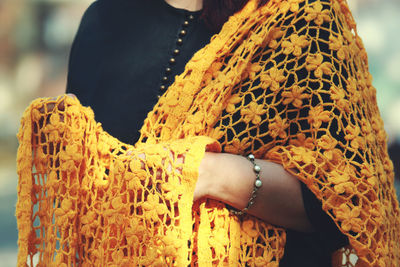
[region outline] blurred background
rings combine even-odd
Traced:
[[[0,0],[0,262],[0,267],[16,266],[17,246],[17,228],[14,214],[16,199],[16,190],[17,180],[15,159],[18,144],[15,136],[18,130],[20,119],[24,110],[34,98],[45,96],[55,96],[63,93],[65,89],[69,50],[83,12],[93,0]],[[400,35],[398,28],[400,24],[400,0],[348,0],[358,25],[358,31],[363,40],[369,56],[369,62],[378,96],[378,102],[385,124],[385,128],[389,135],[389,150],[395,165],[396,175],[399,175],[400,150]],[[397,191],[400,192],[399,180],[397,176]]]

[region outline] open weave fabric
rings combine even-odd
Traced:
[[[279,163],[302,182],[321,200],[323,209],[349,239],[349,246],[336,252],[333,258],[334,266],[400,266],[400,226],[399,209],[393,185],[393,167],[387,153],[386,136],[376,103],[376,91],[371,83],[366,54],[345,1],[272,0],[260,8],[257,0],[251,0],[243,9],[232,17],[206,47],[197,52],[145,120],[139,142],[134,146],[123,144],[102,130],[101,125],[95,122],[93,112],[72,98],[40,99],[33,102],[24,114],[19,134],[18,169],[19,179],[16,215],[18,220],[19,240],[18,266],[33,265],[35,256],[39,266],[278,266],[284,252],[285,230],[268,224],[251,216],[238,217],[230,214],[223,203],[211,200],[192,201],[198,168],[205,150],[238,154],[252,153],[261,158]]]

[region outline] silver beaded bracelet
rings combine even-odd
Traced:
[[[251,196],[247,205],[245,208],[239,211],[235,210],[231,210],[231,212],[232,214],[240,216],[246,213],[249,209],[254,203],[255,197],[256,199],[258,189],[262,186],[262,182],[260,178],[260,174],[261,168],[260,166],[256,164],[255,160],[255,156],[253,154],[249,154],[247,157],[247,158],[253,165],[253,171],[254,171],[256,175],[256,179],[254,183],[254,187],[252,191]]]

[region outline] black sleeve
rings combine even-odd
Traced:
[[[304,183],[301,183],[301,188],[304,206],[307,216],[315,231],[314,234],[318,236],[318,240],[322,241],[323,248],[327,253],[331,253],[340,248],[348,244],[348,238],[343,234],[340,231],[332,219],[322,208],[322,204]],[[329,31],[320,30],[318,33],[319,47],[322,52],[329,53],[329,46],[322,44],[321,40],[324,41],[329,42]],[[332,101],[328,94],[322,94],[321,97],[324,102],[328,103]],[[344,135],[340,134],[336,134],[336,140],[340,142],[345,143]],[[316,46],[311,46],[310,53],[318,53]],[[302,29],[304,21],[299,21],[297,27]],[[332,25],[333,29],[338,29],[337,25],[333,22]],[[336,129],[335,128],[330,130],[335,133]],[[305,128],[308,126],[301,125]]]
[[[308,188],[304,183],[301,183],[301,188],[303,200],[304,205],[306,213],[316,233],[324,243],[324,246],[328,252],[332,252],[348,244],[348,240],[346,236],[341,233],[336,225],[326,212],[323,211],[321,202],[315,196]]]
[[[315,231],[313,234],[317,237],[323,247],[322,250],[323,250],[330,254],[336,250],[348,244],[348,238],[343,234],[340,231],[332,219],[322,208],[322,204],[304,183],[301,183],[301,188],[304,206],[307,216]],[[319,47],[324,52],[329,53],[329,48],[327,45],[321,44],[321,40],[328,42],[329,40],[329,31],[320,30],[318,33]],[[328,94],[321,95],[323,102],[332,102]],[[347,143],[343,135],[336,135],[336,139],[340,142]],[[310,53],[318,53],[316,46],[311,46]],[[302,20],[297,23],[296,27],[302,28],[304,21]],[[338,27],[333,22],[333,27],[336,28]]]
[[[348,239],[338,228],[332,219],[322,208],[322,203],[307,187],[302,181],[301,186],[302,196],[307,216],[314,229],[314,233],[301,233],[288,229],[287,246],[285,250],[290,255],[290,260],[303,257],[314,257],[311,255],[305,255],[301,252],[306,250],[305,242],[311,246],[318,244],[314,251],[318,251],[324,254],[325,258],[330,257],[331,253],[340,248],[348,244]],[[311,23],[306,22],[304,19],[300,19],[294,14],[276,27],[288,28],[286,39],[295,31],[300,35],[305,34],[312,38],[308,54],[314,54],[320,52],[331,54],[329,43],[330,32],[326,30],[329,25],[322,25],[325,27],[317,27]],[[252,99],[257,99],[258,103],[262,104],[266,94],[264,89],[256,89],[252,91],[253,98],[246,98],[245,104],[239,103],[238,105],[246,106]],[[309,90],[314,91],[318,90],[321,86],[328,92],[330,86],[325,82],[315,82],[315,78],[307,84]],[[302,107],[296,112],[286,113],[288,121],[295,120],[300,112],[302,117],[309,112],[309,109]],[[337,128],[331,126],[330,131],[333,137],[339,142],[344,144],[348,141],[346,141],[342,132],[337,133]],[[313,100],[313,104],[324,103],[332,103],[329,93],[320,93],[320,98]],[[290,129],[291,132],[313,128],[306,120],[302,120],[297,128]],[[299,80],[307,78],[308,72],[305,68],[302,68],[295,73]],[[277,106],[276,111],[272,110],[269,116],[279,113],[285,114],[286,107],[284,104]],[[237,123],[234,128],[236,133],[242,133],[247,129],[247,125]],[[278,65],[289,58],[280,53],[278,57],[274,58]],[[229,114],[225,113],[222,115],[227,117],[225,124],[223,120],[215,126],[222,127],[230,123],[229,118]],[[259,126],[260,131],[269,128],[267,119],[261,119],[264,123]],[[229,131],[226,139],[222,138],[220,142],[227,145],[233,137],[233,134],[229,135]],[[237,88],[240,93],[245,94],[248,89],[248,85]],[[274,139],[267,134],[262,143],[267,144]],[[292,75],[290,80],[286,83],[286,87],[290,87],[295,81]],[[338,31],[339,26],[332,22],[332,32]],[[265,58],[274,57],[274,53],[271,52],[266,54],[261,53]],[[254,150],[260,147],[255,141],[254,144],[248,147]],[[331,6],[327,0],[323,0],[324,8]],[[296,64],[293,59],[289,64],[279,67],[290,68],[290,64]],[[254,88],[260,82],[258,79],[251,82]],[[292,261],[289,264],[287,261],[285,266],[295,266],[296,262]],[[247,135],[243,134],[241,137],[251,139],[251,132]],[[299,64],[304,64],[304,56],[300,56],[301,60]],[[263,71],[267,71],[270,65],[267,65]],[[240,116],[239,111],[232,116]],[[279,45],[277,49],[282,49],[281,44]],[[315,255],[315,257],[323,257],[320,255]],[[282,141],[283,146],[285,141]]]
[[[99,3],[103,1],[99,0],[92,3],[85,12],[83,16],[71,47],[69,58],[66,92],[80,95],[83,93],[81,88],[85,86],[81,81],[85,81],[81,77],[88,74],[87,68],[97,65],[95,64],[88,65],[87,62],[98,62],[100,58],[96,58],[96,51],[88,49],[91,43],[96,42],[99,38],[99,31],[100,27],[99,22]],[[92,46],[93,49],[96,50],[98,46]],[[83,59],[82,54],[86,54]]]

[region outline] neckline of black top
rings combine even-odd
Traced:
[[[191,11],[186,9],[180,8],[175,7],[171,5],[164,0],[156,0],[160,2],[161,2],[164,7],[168,10],[179,14],[180,15],[189,16],[191,15],[195,17],[195,18],[199,17],[202,12],[202,10],[195,11]]]

